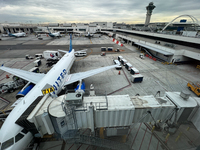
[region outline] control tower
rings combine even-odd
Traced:
[[[153,5],[153,2],[150,2],[148,6],[146,7],[147,11],[146,17],[145,26],[148,26],[150,22],[150,20],[152,13],[153,10],[156,6]]]

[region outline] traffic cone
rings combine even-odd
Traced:
[[[120,70],[118,74],[119,76],[120,74]]]
[[[9,75],[6,75],[7,80],[9,77],[10,79]]]

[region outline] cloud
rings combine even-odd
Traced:
[[[25,23],[31,21],[32,23],[47,22],[57,22],[61,23],[66,22],[83,22],[106,21],[111,22],[118,21],[116,22],[137,23],[144,23],[146,16],[146,7],[149,3],[148,1],[134,0],[123,0],[125,1],[118,0],[102,0],[98,1],[90,0],[61,0],[57,1],[51,0],[25,0],[0,0],[0,17],[1,23],[6,22],[21,22]],[[200,15],[199,11],[200,1],[198,0],[193,0],[189,1],[183,0],[169,0],[164,2],[159,0],[155,0],[153,4],[157,7],[153,11],[151,18],[151,22],[168,22],[180,15],[185,14],[193,15],[195,17],[200,20]]]

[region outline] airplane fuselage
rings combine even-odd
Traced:
[[[57,33],[49,33],[49,36],[54,37],[60,37],[60,32],[55,32]]]
[[[21,142],[24,142],[26,136],[30,137],[27,139],[31,140],[33,137],[30,132],[29,132],[20,140],[16,142],[14,141],[16,136],[23,128],[15,123],[19,118],[28,108],[37,98],[38,96],[42,96],[42,90],[46,84],[48,84],[54,87],[55,92],[50,94],[55,95],[53,94],[57,95],[62,89],[63,82],[65,81],[68,76],[68,74],[73,63],[75,59],[74,52],[74,50],[71,51],[73,52],[65,54],[53,68],[44,76],[34,87],[18,104],[11,112],[5,121],[0,131],[0,145],[1,147],[4,143],[6,141],[13,138],[13,143],[15,147],[11,145],[8,149],[16,150],[16,145],[18,145],[18,149],[23,149],[27,146],[30,141],[26,141],[27,145],[21,144]]]
[[[8,35],[11,37],[25,37],[26,35],[27,34],[23,32],[21,33],[17,33],[13,34],[9,33]]]

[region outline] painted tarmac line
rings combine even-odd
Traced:
[[[145,134],[146,136],[147,126],[146,129],[141,143],[140,146],[139,150],[141,149],[142,144],[144,140]]]
[[[149,150],[150,145],[151,143],[153,133],[152,135],[151,133],[151,136],[148,148],[147,150]]]
[[[134,139],[131,145],[131,149],[134,143],[138,133],[142,124],[141,122],[140,125]]]

